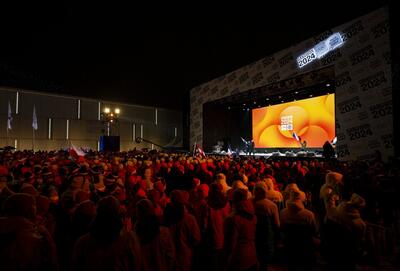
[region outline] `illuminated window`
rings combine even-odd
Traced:
[[[98,120],[101,120],[101,102],[98,102]]]
[[[18,114],[19,112],[19,92],[16,92],[16,103],[15,110],[15,114]]]
[[[69,121],[67,118],[66,123],[66,138],[68,141],[69,137]]]
[[[52,129],[52,120],[50,117],[48,120],[48,139],[51,139]]]
[[[77,112],[77,118],[80,119],[81,119],[81,101],[82,100],[78,99]]]

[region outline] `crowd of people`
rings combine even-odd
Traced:
[[[179,271],[204,270],[267,270],[268,265],[276,263],[287,265],[290,270],[312,270],[317,256],[325,262],[327,270],[354,270],[358,262],[376,257],[372,240],[369,235],[371,225],[386,227],[396,225],[399,206],[393,199],[398,189],[399,166],[395,160],[386,164],[378,157],[372,161],[341,162],[336,160],[297,160],[293,158],[270,160],[262,158],[218,156],[196,157],[183,153],[170,153],[146,150],[114,153],[88,152],[85,157],[78,157],[67,151],[41,152],[4,150],[0,155],[0,270],[143,270]]]

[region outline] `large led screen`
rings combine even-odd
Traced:
[[[321,148],[326,141],[332,142],[335,137],[335,107],[334,94],[327,94],[327,95],[285,103],[269,106],[252,110],[252,131],[254,143],[256,148],[301,148],[305,140],[307,148]]]

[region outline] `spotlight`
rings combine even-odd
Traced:
[[[298,94],[298,91],[295,91],[295,94]]]
[[[281,102],[284,103],[283,99]]]
[[[244,106],[246,106],[245,102],[243,105]]]
[[[111,113],[110,116],[113,117],[114,115],[115,114]]]
[[[310,93],[309,97],[313,97],[312,93],[311,95]]]
[[[115,111],[114,109],[115,114],[120,114],[120,109],[119,108],[115,108]]]
[[[106,114],[110,113],[110,108],[106,107],[105,109],[104,107],[104,113],[108,113]]]
[[[277,96],[280,98],[282,98],[282,96]]]
[[[270,98],[266,98],[267,102],[269,99]]]
[[[232,107],[228,106],[228,110],[232,109],[230,108]]]
[[[256,101],[254,101],[254,104],[256,104]]]
[[[325,85],[328,87],[330,87],[330,84],[328,83]]]

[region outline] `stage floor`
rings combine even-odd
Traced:
[[[318,158],[316,159],[324,158],[321,153],[316,152],[312,151],[301,151],[297,152],[289,151],[283,153],[278,151],[272,152],[256,152],[250,155],[242,151],[237,154],[240,156],[251,156],[269,158],[280,158],[278,157],[285,158]],[[221,152],[216,152],[210,153],[213,155],[228,155],[228,153],[223,151]],[[235,153],[231,153],[231,155],[235,155]]]

